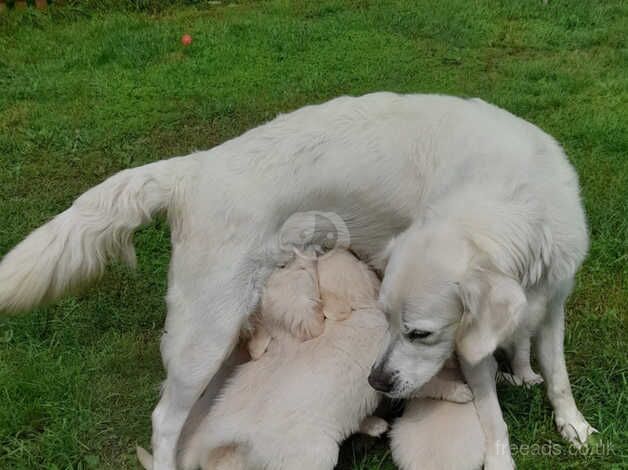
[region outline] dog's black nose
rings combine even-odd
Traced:
[[[372,388],[380,392],[387,393],[391,391],[393,386],[392,375],[384,372],[384,371],[377,369],[373,369],[368,377],[368,381]]]

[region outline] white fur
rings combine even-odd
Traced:
[[[485,436],[473,402],[454,403],[426,398],[415,398],[408,401],[402,416],[394,422],[390,433],[392,457],[400,470],[476,470],[483,466],[485,454]],[[453,363],[435,376],[452,383],[463,384],[457,364]]]
[[[484,468],[511,468],[513,464],[510,454],[508,435],[504,425],[496,393],[494,380],[496,369],[496,363],[492,358],[488,358],[473,368],[469,368],[465,371],[477,395],[456,403],[425,398],[426,389],[439,378],[442,390],[463,385],[467,387],[456,360],[452,358],[445,362],[445,367],[420,390],[420,398],[413,398],[407,404],[402,417],[396,420],[391,429],[391,446],[393,459],[401,470],[471,470]],[[512,353],[521,359],[526,350],[520,351],[518,345],[513,347]],[[505,380],[517,380],[518,376],[514,375]],[[471,393],[463,389],[461,393]]]
[[[36,230],[4,257],[0,266],[0,309],[11,312],[31,309],[40,303],[54,300],[67,291],[101,275],[107,262],[113,258],[121,258],[131,265],[135,265],[135,254],[132,242],[133,231],[146,223],[159,211],[168,209],[177,190],[178,176],[188,168],[188,164],[179,158],[150,164],[140,168],[122,171],[79,197],[70,208]],[[176,211],[169,211],[171,219],[176,217]]]
[[[374,336],[384,337],[387,325],[382,313],[374,308],[379,282],[366,266],[347,252],[336,249],[324,256],[319,263],[315,257],[298,257],[286,267],[272,273],[263,292],[261,313],[255,317],[255,332],[248,345],[256,360],[240,367],[224,389],[214,407],[183,445],[183,464],[184,468],[226,469],[291,469],[297,466],[316,469],[332,468],[337,460],[338,444],[351,433],[358,432],[378,437],[388,430],[388,422],[370,415],[380,398],[366,383],[368,367],[377,353],[377,343],[370,340]],[[465,404],[473,398],[469,387],[457,378],[440,374],[422,388],[417,396],[445,399]],[[318,325],[321,311],[329,311],[325,298],[346,307],[339,322],[329,316],[323,332],[313,333],[309,325]],[[145,469],[152,468],[152,457],[145,449],[137,448],[138,459]]]
[[[461,404],[431,399],[412,399],[407,404],[403,416],[396,421],[391,430],[391,447],[393,460],[401,470],[475,470],[481,468],[484,458],[484,437],[473,402]]]
[[[280,235],[282,224],[295,212],[328,210],[346,221],[352,250],[365,259],[375,259],[390,240],[413,224],[413,230],[452,222],[456,228],[448,239],[457,244],[438,247],[441,256],[483,253],[486,266],[519,282],[526,293],[547,284],[551,298],[557,285],[570,280],[587,250],[587,236],[576,175],[556,141],[534,126],[480,100],[466,100],[443,96],[376,93],[356,98],[344,97],[289,113],[206,152],[121,172],[87,193],[71,209],[32,234],[5,257],[0,266],[0,310],[26,310],[101,272],[106,257],[120,253],[130,259],[130,233],[159,209],[167,209],[172,225],[173,254],[169,273],[168,313],[161,351],[168,374],[161,400],[153,414],[154,469],[174,469],[176,442],[190,408],[233,347],[242,324],[257,305],[265,279],[278,263],[286,261]],[[577,429],[578,440],[586,439],[587,431],[571,400],[562,355],[562,325],[550,322],[550,332],[541,336],[540,347],[546,373],[560,368],[559,380],[548,384],[562,427]],[[450,346],[443,346],[426,364],[425,372],[436,373],[440,355],[450,355]],[[403,256],[422,259],[424,245],[418,244]],[[430,302],[442,306],[453,298],[432,293]],[[562,305],[552,304],[559,317]],[[441,313],[435,311],[436,323],[442,321]],[[455,333],[446,333],[448,343]]]

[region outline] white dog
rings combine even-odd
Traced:
[[[530,141],[535,145],[534,157],[510,165],[519,168],[517,176],[499,167],[497,180],[481,187],[482,171],[471,167],[460,179],[458,187],[434,200],[423,217],[389,244],[380,302],[389,315],[393,331],[388,346],[372,370],[371,383],[379,390],[398,397],[406,396],[433,376],[455,348],[460,355],[463,371],[473,392],[487,441],[486,468],[512,468],[507,429],[501,416],[497,419],[499,407],[495,390],[492,352],[500,345],[510,350],[515,344],[522,351],[512,359],[522,382],[539,382],[529,366],[529,337],[536,332],[537,356],[555,414],[555,420],[561,434],[577,447],[584,445],[593,430],[578,410],[572,396],[563,353],[564,304],[572,286],[574,274],[584,258],[587,246],[586,226],[578,194],[577,179],[563,158],[547,158],[561,153],[552,141]],[[481,154],[479,167],[497,164]],[[521,130],[532,134],[534,129],[521,122]],[[411,253],[424,253],[421,257],[412,257]]]
[[[485,464],[487,440],[474,401],[434,400],[431,396],[423,394],[418,398],[413,398],[407,402],[402,416],[395,421],[390,432],[392,455],[394,461],[401,470],[478,470]],[[536,385],[541,379],[530,367],[529,349],[530,337],[524,338],[516,344],[510,345],[508,353],[512,373],[497,371],[497,361],[490,361],[497,381],[519,386]],[[449,389],[465,383],[456,357],[450,357],[443,368],[422,390],[439,381]],[[493,413],[488,417],[487,422],[498,422],[501,418],[501,411],[498,406],[491,409],[484,409],[483,413]]]
[[[501,341],[506,341],[528,315],[531,297],[547,300],[536,302],[551,314],[541,315],[537,346],[541,368],[562,434],[575,444],[583,443],[592,430],[577,410],[571,393],[563,355],[563,306],[575,272],[587,252],[587,235],[576,175],[557,142],[534,126],[482,101],[440,96],[378,93],[356,98],[344,97],[284,115],[211,150],[123,171],[80,196],[70,208],[37,230],[6,255],[0,266],[0,310],[23,311],[55,298],[102,273],[108,258],[120,257],[133,264],[132,232],[159,211],[166,211],[172,228],[172,257],[169,276],[168,313],[161,351],[168,374],[160,401],[153,414],[154,469],[174,469],[176,442],[190,409],[235,344],[241,326],[257,306],[262,286],[270,272],[288,256],[282,242],[281,227],[296,212],[321,210],[335,213],[346,225],[352,249],[363,259],[386,259],[382,251],[392,237],[406,231],[393,245],[381,299],[392,314],[395,329],[383,371],[396,372],[395,392],[409,394],[433,376],[453,349],[456,332],[469,363],[479,362]],[[429,253],[424,271],[413,267]],[[461,298],[468,312],[461,321]]]

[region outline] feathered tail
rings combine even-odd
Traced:
[[[71,207],[32,233],[5,256],[0,263],[0,311],[15,312],[28,310],[42,303],[55,300],[68,291],[101,275],[108,260],[119,257],[131,265],[135,265],[135,252],[132,242],[133,232],[140,226],[147,223],[158,211],[170,209],[174,202],[173,193],[181,174],[182,158],[175,158],[120,172],[89,190],[78,198]]]

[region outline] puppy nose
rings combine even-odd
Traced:
[[[368,381],[372,388],[380,392],[387,393],[392,390],[392,378],[391,374],[385,372],[380,369],[372,369],[370,374],[368,378]]]

